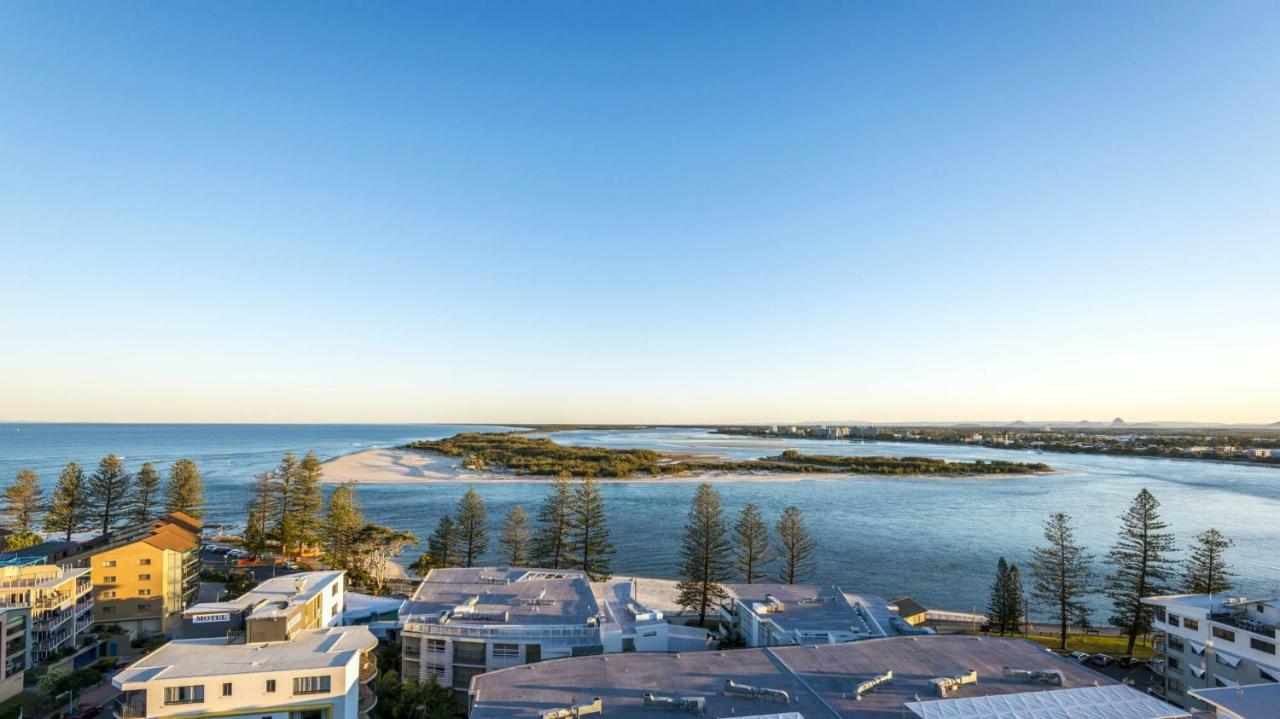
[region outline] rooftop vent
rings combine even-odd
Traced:
[[[966,673],[957,675],[950,677],[941,677],[931,680],[937,691],[939,696],[946,698],[957,691],[964,685],[977,683],[978,678],[976,670],[971,670]]]
[[[1004,678],[1016,679],[1038,683],[1051,684],[1061,686],[1063,683],[1063,676],[1061,672],[1056,670],[1040,669],[1033,670],[1023,669],[1017,669],[1007,666],[1002,668],[1002,674]]]
[[[602,699],[596,696],[592,702],[578,705],[545,711],[540,714],[540,719],[572,719],[593,714],[603,714],[603,708]]]
[[[783,703],[790,703],[789,693],[784,690],[760,687],[736,683],[731,679],[725,679],[723,692],[725,696],[741,696],[756,699],[762,699],[777,700]]]
[[[859,684],[855,689],[854,693],[854,699],[860,701],[863,695],[874,690],[883,684],[890,682],[893,678],[893,674],[891,670],[887,671]]]
[[[682,710],[691,714],[705,714],[705,697],[674,697],[658,695],[648,692],[643,695],[644,706],[649,707],[667,708],[674,710]]]
[[[302,594],[306,590],[307,580],[303,577],[299,577],[294,580],[294,584],[295,594]]]

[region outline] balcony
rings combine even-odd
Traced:
[[[360,684],[366,684],[374,680],[378,673],[378,666],[377,657],[371,652],[366,652],[360,657],[359,678]]]
[[[145,691],[127,692],[115,702],[112,708],[113,714],[117,719],[143,719],[147,716]]]
[[[361,685],[359,688],[358,709],[358,713],[365,716],[369,715],[376,706],[377,702],[377,696],[375,692],[367,686]]]
[[[1275,640],[1277,636],[1277,628],[1254,619],[1243,613],[1216,613],[1210,615],[1211,621],[1229,626]]]

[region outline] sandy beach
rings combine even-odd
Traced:
[[[547,476],[529,476],[493,471],[475,471],[461,467],[461,458],[448,457],[427,452],[393,448],[384,448],[362,451],[324,462],[324,481],[328,483],[356,482],[360,484],[478,482],[501,482],[546,483],[555,479]],[[597,478],[603,482],[653,483],[746,482],[777,482],[837,479],[873,479],[889,477],[908,478],[929,478],[959,481],[966,479],[1024,479],[1038,476],[1034,474],[1004,474],[933,477],[926,475],[885,475],[850,473],[800,473],[712,471],[665,476],[638,476],[626,478]]]

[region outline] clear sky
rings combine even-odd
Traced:
[[[1098,419],[1275,422],[1280,413],[1280,2],[806,2],[87,3],[17,0],[0,4],[0,419],[138,421],[458,421],[707,422],[835,420]]]

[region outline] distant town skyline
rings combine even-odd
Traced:
[[[1280,5],[1272,3],[594,3],[90,5],[47,2],[0,5],[0,79],[9,112],[0,112],[0,421],[314,422],[776,423],[845,417],[864,422],[1125,420],[1271,424],[1280,420],[1280,290],[1280,92]]]

